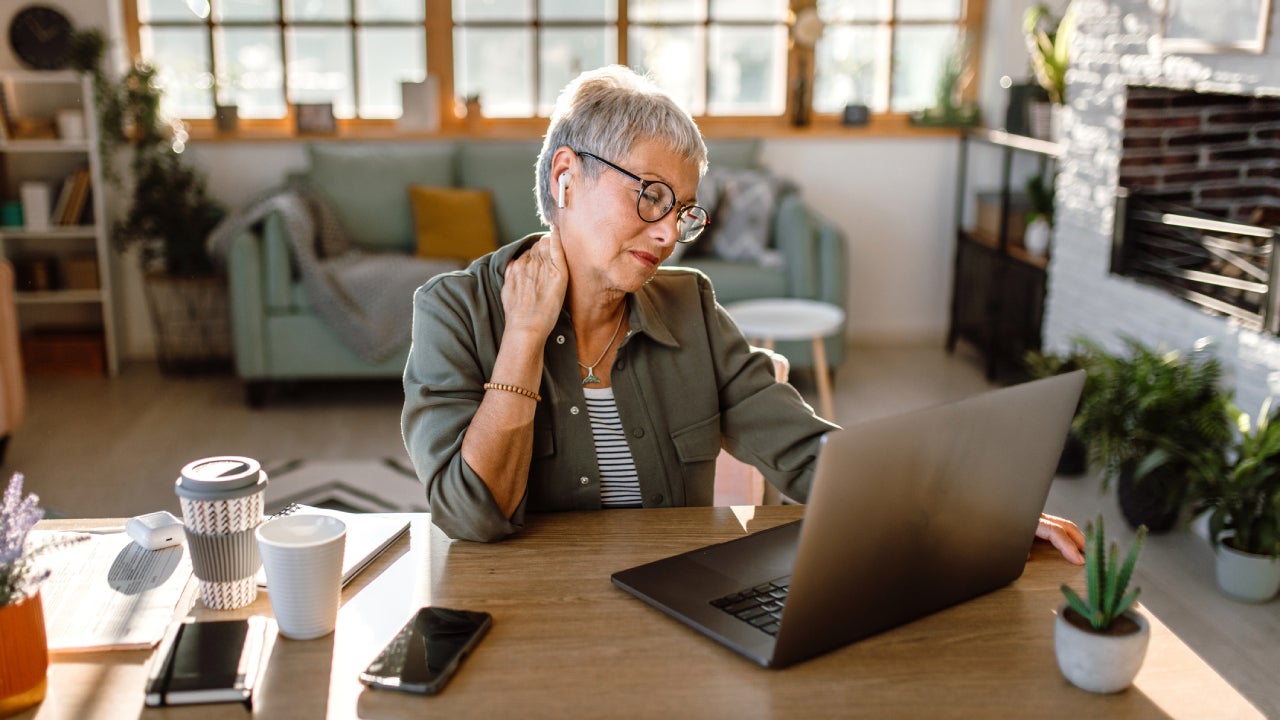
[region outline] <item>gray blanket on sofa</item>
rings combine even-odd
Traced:
[[[286,188],[271,192],[226,218],[210,234],[206,244],[212,257],[224,263],[230,240],[272,213],[279,213],[283,221],[294,265],[308,298],[316,313],[350,349],[367,362],[379,363],[408,345],[411,337],[413,292],[434,275],[463,267],[461,261],[417,258],[399,253],[372,253],[353,248],[316,198],[306,198],[295,188]],[[318,243],[328,254],[322,257],[317,251]]]

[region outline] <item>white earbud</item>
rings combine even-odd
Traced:
[[[565,208],[565,192],[570,180],[570,176],[569,173],[562,173],[558,178],[559,193],[558,196],[558,208]]]

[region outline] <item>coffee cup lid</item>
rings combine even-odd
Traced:
[[[176,492],[180,497],[191,500],[227,500],[250,495],[263,490],[267,483],[267,476],[256,459],[238,456],[216,456],[193,461],[184,466],[176,483]]]

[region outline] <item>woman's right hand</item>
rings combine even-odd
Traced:
[[[509,263],[505,271],[505,281],[501,294],[506,320],[506,331],[527,331],[544,340],[556,324],[563,305],[568,283],[567,266],[557,227],[552,226],[549,233],[539,240],[524,253]]]

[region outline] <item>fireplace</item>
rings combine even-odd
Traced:
[[[1128,92],[1116,198],[1115,233],[1111,271],[1160,288],[1209,312],[1232,318],[1252,330],[1280,334],[1280,263],[1273,263],[1280,213],[1280,98],[1265,98],[1134,86]]]
[[[1280,312],[1275,311],[1272,257],[1280,204],[1280,39],[1271,36],[1263,53],[1178,54],[1165,52],[1160,43],[1163,4],[1136,0],[1076,0],[1079,11],[1067,91],[1066,140],[1057,186],[1055,227],[1042,340],[1047,349],[1067,349],[1075,337],[1085,336],[1119,350],[1124,336],[1173,349],[1189,349],[1205,338],[1211,339],[1240,407],[1256,410],[1274,386],[1280,389]],[[1280,26],[1280,3],[1273,7],[1272,27]]]

